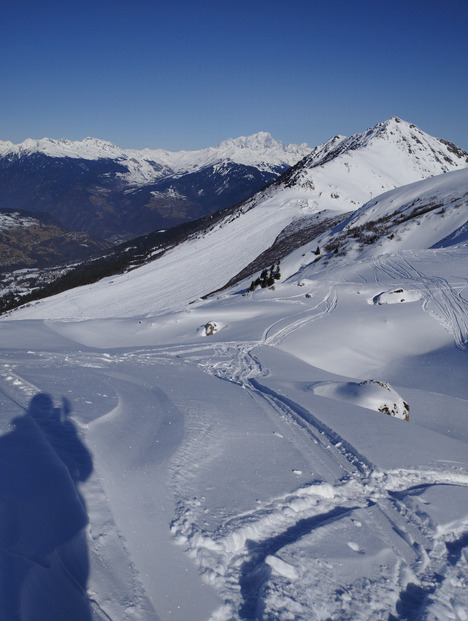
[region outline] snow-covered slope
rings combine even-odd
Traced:
[[[2,469],[0,515],[5,526],[0,533],[4,568],[19,570],[1,575],[10,589],[0,589],[0,601],[33,613],[34,620],[69,619],[108,621],[290,621],[412,619],[464,621],[468,607],[467,575],[468,491],[468,358],[467,248],[464,244],[428,250],[409,250],[309,272],[306,266],[272,289],[259,289],[243,297],[235,291],[164,314],[141,318],[142,305],[164,294],[153,270],[153,281],[136,271],[121,278],[119,290],[128,318],[103,319],[105,294],[115,283],[103,282],[93,292],[102,317],[91,321],[0,321],[0,454]],[[56,455],[36,424],[38,394],[55,405],[57,439],[62,431],[66,441]],[[69,439],[78,437],[88,453],[88,467],[75,484],[67,472]],[[175,262],[165,265],[176,276],[189,266]],[[210,272],[199,272],[197,280],[209,282]],[[53,317],[51,300],[43,305]],[[80,505],[75,486],[86,503]],[[398,304],[386,303],[397,294]]]
[[[420,191],[423,197],[440,192],[440,201],[449,202],[457,195],[458,199],[450,205],[450,215],[440,214],[441,235],[421,237],[421,247],[431,246],[461,225],[464,210],[460,208],[466,188],[466,170],[448,177],[440,176],[447,168],[466,168],[465,156],[453,154],[446,145],[398,119],[392,119],[362,134],[346,139],[339,137],[322,146],[264,191],[258,194],[212,228],[187,240],[160,258],[134,271],[97,284],[64,293],[51,300],[17,312],[16,316],[35,318],[39,317],[70,318],[127,317],[134,313],[133,298],[138,297],[140,315],[148,315],[186,307],[193,300],[220,288],[271,245],[282,231],[293,222],[299,231],[303,222],[321,222],[324,218],[356,209],[381,190],[439,173],[439,177],[429,180],[426,187],[401,190],[401,197],[414,196]],[[317,242],[314,238],[308,248],[297,252],[289,273],[296,270],[307,261],[314,261]],[[332,244],[334,239],[326,234],[318,240],[319,244]],[[403,235],[406,225],[399,221]],[[128,286],[132,292],[132,299],[128,298]],[[303,252],[308,252],[308,258],[302,259]]]
[[[268,132],[260,132],[251,136],[225,140],[219,146],[193,151],[172,152],[161,149],[121,149],[112,143],[94,138],[87,138],[81,141],[72,141],[65,139],[55,140],[47,138],[39,140],[28,139],[16,145],[8,141],[0,141],[0,157],[13,156],[22,157],[38,152],[54,158],[65,157],[77,159],[96,160],[101,158],[115,160],[126,167],[128,172],[121,175],[128,184],[135,185],[147,184],[169,176],[192,173],[215,164],[228,161],[258,168],[263,171],[275,172],[279,169],[283,169],[296,163],[312,150],[305,144],[299,145],[285,145],[280,141],[275,140]]]
[[[317,148],[287,174],[286,191],[292,200],[302,200],[302,210],[329,209],[347,211],[354,211],[370,199],[394,188],[436,175],[468,166],[468,154],[443,140],[432,137],[415,126],[400,119],[394,117],[383,123],[379,123],[365,132],[346,138],[338,136]]]
[[[56,297],[0,320],[0,550],[2,554],[0,617],[90,621],[291,621],[411,619],[466,621],[468,606],[468,357],[468,250],[465,220],[468,172],[461,170],[429,178],[375,197],[330,233],[329,242],[343,234],[343,251],[316,254],[316,238],[283,257],[280,280],[272,287],[246,293],[245,282],[208,299],[189,300],[216,287],[268,246],[290,222],[300,228],[304,188],[285,178],[204,232],[141,268]],[[374,159],[379,149],[387,165],[397,153],[410,166],[401,142],[374,134],[367,144],[306,169],[307,175],[336,169],[343,157],[361,175],[370,152],[368,193],[376,172],[383,178],[385,166]],[[374,222],[389,229],[368,244],[350,235]],[[425,154],[425,172],[439,162]],[[301,220],[322,220],[330,209]],[[395,244],[384,255],[384,238]]]
[[[316,261],[307,269],[322,270],[325,264],[334,266],[346,264],[350,261],[413,249],[426,249],[434,247],[445,247],[466,242],[468,226],[468,167],[407,185],[385,193],[367,203],[338,225],[316,237],[290,256],[287,273],[293,273],[310,259]],[[320,254],[316,255],[316,247],[320,248]]]

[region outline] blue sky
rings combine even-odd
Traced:
[[[77,0],[73,3],[51,0],[18,0],[3,4],[0,28],[1,69],[0,139],[21,142],[26,138],[63,137],[78,140],[90,135],[110,141],[122,147],[192,149],[215,145],[225,138],[265,131],[284,142],[306,142],[313,147],[337,133],[350,135],[395,115],[416,124],[429,133],[449,139],[468,151],[468,2],[464,0],[298,0],[287,2],[256,0],[217,1]]]

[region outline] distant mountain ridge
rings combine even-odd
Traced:
[[[219,146],[195,151],[170,152],[161,149],[123,150],[108,142],[92,138],[79,141],[43,139],[38,141],[29,139],[18,145],[8,142],[0,142],[0,208],[19,209],[50,214],[66,229],[81,231],[114,242],[122,241],[158,229],[165,229],[200,217],[244,200],[269,183],[311,151],[307,145],[285,145],[264,131],[251,136],[225,140]]]
[[[90,160],[108,159],[116,161],[126,168],[127,172],[122,174],[122,178],[128,183],[134,185],[144,185],[170,176],[187,174],[227,161],[242,165],[255,167],[264,172],[276,172],[294,164],[312,151],[305,143],[298,145],[291,144],[285,145],[280,141],[276,140],[267,132],[259,132],[253,135],[226,139],[216,147],[210,147],[198,150],[173,152],[162,149],[122,149],[110,142],[89,137],[81,141],[73,141],[66,139],[57,140],[46,138],[38,140],[28,139],[18,145],[8,141],[0,141],[0,158],[25,157],[38,153],[54,158],[66,158]]]
[[[97,282],[68,295],[54,298],[25,312],[25,317],[72,317],[75,311],[73,299],[79,297],[80,317],[133,316],[136,308],[125,292],[131,279],[132,296],[138,300],[138,314],[147,315],[186,308],[190,302],[243,280],[248,286],[262,269],[292,257],[293,272],[282,270],[282,279],[302,270],[321,270],[383,245],[399,250],[400,239],[410,239],[412,234],[428,225],[437,233],[418,239],[423,248],[435,246],[442,238],[465,239],[466,183],[468,154],[445,141],[428,136],[414,125],[395,118],[348,138],[338,136],[318,147],[269,186],[238,206],[209,217],[168,248],[158,242],[152,248],[150,236],[144,250],[144,264],[134,269],[131,275],[112,277],[112,287]],[[414,196],[407,199],[406,189],[393,197],[390,191],[415,183],[408,195],[419,192],[418,181],[423,194],[432,188],[435,198],[427,196],[419,203]],[[381,215],[367,211],[385,205],[385,212]],[[403,212],[394,217],[387,212],[394,206]],[[447,204],[452,192],[454,205]]]

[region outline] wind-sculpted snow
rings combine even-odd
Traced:
[[[453,335],[456,344],[462,349],[466,349],[468,344],[468,301],[463,298],[460,292],[455,289],[446,279],[439,276],[428,276],[411,264],[411,254],[409,259],[405,256],[390,258],[381,258],[376,263],[379,269],[401,282],[411,282],[418,283],[421,296],[424,300],[424,308],[438,319]]]

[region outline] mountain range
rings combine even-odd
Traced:
[[[48,214],[54,218],[57,224],[68,230],[85,232],[94,237],[114,242],[121,241],[159,229],[165,229],[232,205],[249,197],[311,151],[306,145],[285,145],[275,140],[265,131],[250,136],[226,140],[218,146],[195,151],[170,152],[161,149],[124,150],[108,142],[92,138],[76,142],[65,140],[27,140],[18,145],[5,141],[0,143],[0,208]]]
[[[429,136],[410,123],[394,118],[349,138],[338,136],[313,150],[274,181],[243,202],[164,231],[154,231],[110,249],[104,255],[58,270],[36,270],[44,280],[22,284],[14,302],[26,301],[28,287],[41,286],[39,298],[0,317],[0,424],[2,448],[2,523],[16,526],[2,531],[2,548],[12,590],[0,592],[1,597],[43,620],[76,616],[104,621],[130,618],[145,621],[274,621],[465,619],[468,608],[468,383],[468,155],[454,145]],[[78,438],[87,461],[70,461]],[[27,230],[29,215],[16,214]],[[55,451],[47,451],[46,437],[52,437]]]
[[[446,172],[467,169],[468,155],[454,145],[428,135],[414,125],[395,117],[362,133],[347,138],[338,136],[318,147],[267,187],[240,205],[219,213],[177,239],[177,244],[166,247],[164,241],[148,236],[144,250],[145,264],[133,272],[132,277],[141,314],[151,314],[186,305],[193,300],[249,277],[258,277],[258,272],[303,246],[307,246],[305,257],[313,251],[314,268],[339,260],[352,246],[352,257],[370,249],[398,249],[410,223],[438,216],[443,224],[434,228],[441,233],[427,237],[427,248],[452,234],[463,225],[464,210],[448,206],[438,215],[435,206],[446,202],[444,189],[437,200],[427,196],[424,184],[421,192],[433,207],[416,203],[412,209],[389,217],[378,213],[379,195],[394,190],[402,186],[429,178],[429,186],[446,188]],[[76,293],[80,298],[80,311],[87,317],[125,315],[134,313],[132,302],[121,291],[127,287],[128,276],[113,278],[112,287],[103,287],[98,283]],[[73,316],[75,295],[66,294],[62,303],[55,299],[50,307],[44,303],[27,313]],[[372,222],[362,223],[363,214],[374,213]],[[461,200],[463,184],[458,182],[453,184]],[[132,243],[124,245],[131,265]],[[386,206],[391,199],[383,198]]]

